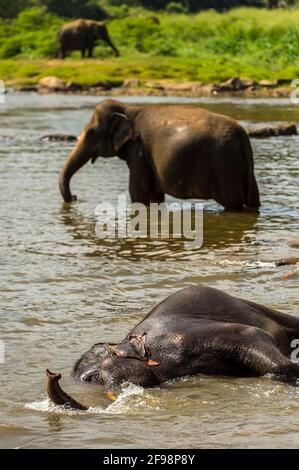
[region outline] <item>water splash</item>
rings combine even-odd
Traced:
[[[25,408],[28,409],[35,411],[42,412],[48,412],[46,413],[52,412],[60,414],[72,415],[81,414],[86,414],[87,412],[88,411],[83,411],[68,409],[68,408],[64,406],[56,405],[47,398],[46,399],[25,404]]]
[[[40,412],[51,412],[69,415],[84,414],[122,414],[139,415],[137,414],[147,415],[160,410],[158,398],[153,396],[150,392],[139,386],[128,383],[123,385],[121,392],[117,397],[115,401],[104,408],[100,406],[90,407],[86,411],[74,410],[68,408],[64,406],[56,405],[49,400],[48,398],[46,399],[25,404],[25,408],[28,409]]]
[[[158,405],[159,401],[158,397],[156,397],[148,391],[141,387],[136,385],[130,384],[124,384],[121,392],[118,396],[117,399],[106,408],[105,413],[116,414],[126,414],[135,415],[140,414],[144,415],[146,414],[150,414],[161,409]]]

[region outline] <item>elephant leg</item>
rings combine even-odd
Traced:
[[[226,211],[234,212],[238,212],[243,210],[244,208],[244,204],[240,202],[236,201],[233,200],[233,199],[218,197],[218,196],[213,199],[218,203],[223,206]]]
[[[287,356],[283,355],[274,343],[270,342],[254,346],[249,355],[249,359],[252,365],[252,370],[259,375],[263,375],[267,373],[273,374],[278,380],[292,384],[293,383],[294,385],[299,377],[299,364],[291,362],[291,361]]]
[[[127,163],[130,171],[129,182],[129,190],[132,202],[148,205],[152,202],[156,202],[159,203],[164,202],[164,193],[157,191],[154,187],[154,176],[152,170],[143,153],[139,153],[135,151],[134,145],[130,148],[128,148],[128,155]]]
[[[91,58],[93,57],[93,47],[89,47],[88,50],[88,57]]]
[[[232,212],[240,212],[244,210],[244,206],[242,205],[237,204],[223,203],[222,205],[224,206],[225,210],[225,211]]]
[[[84,48],[83,50],[82,48],[81,53],[82,58],[85,58],[85,54],[86,52]]]
[[[129,190],[132,204],[133,203],[141,203],[147,205],[149,205],[150,201],[150,193],[149,189],[145,188],[141,181],[138,181],[135,174],[134,175],[131,170],[129,180]]]
[[[281,352],[270,335],[264,331],[255,327],[244,325],[231,325],[229,329],[227,323],[224,327],[217,327],[213,330],[219,340],[207,347],[205,352],[217,352],[226,359],[236,364],[254,376],[262,376],[266,374],[272,374],[279,380],[286,381],[293,384],[299,376],[299,365],[291,362],[291,360]],[[213,351],[207,350],[211,347]]]
[[[160,192],[153,191],[153,190],[149,191],[145,190],[141,185],[137,184],[135,180],[133,180],[130,176],[129,189],[129,190],[131,198],[131,202],[134,203],[141,203],[145,205],[149,205],[151,203],[157,203],[159,204],[164,202],[165,200],[165,194]]]
[[[63,58],[64,60],[66,56],[66,52],[65,49],[61,48],[60,47],[59,54],[59,58],[63,60]]]
[[[165,194],[160,192],[155,191],[151,191],[150,198],[150,202],[159,203],[164,203],[165,201]]]
[[[245,199],[244,194],[242,190],[238,191],[236,190],[234,186],[230,187],[232,188],[226,188],[226,193],[221,194],[214,197],[215,200],[225,208],[225,210],[230,211],[242,211],[244,208],[245,203]]]

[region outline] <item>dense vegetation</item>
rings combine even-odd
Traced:
[[[282,6],[280,7],[294,6],[299,0],[0,0],[0,17],[5,18],[12,18],[16,16],[24,9],[37,6],[45,6],[50,11],[60,16],[69,17],[86,17],[96,19],[103,18],[125,10],[132,7],[141,7],[157,11],[162,11],[164,10],[175,13],[192,13],[208,9],[214,9],[218,11],[224,11],[233,7],[244,6],[262,7],[264,6],[273,7]]]
[[[126,1],[129,6],[118,0],[111,0],[104,2],[73,0],[66,2],[55,0],[17,0],[6,3],[6,15],[10,14],[8,6],[15,3],[15,14],[19,10],[18,16],[14,18],[0,18],[0,78],[8,81],[35,82],[39,77],[52,74],[83,83],[91,83],[104,79],[118,82],[129,76],[147,79],[170,78],[187,80],[218,81],[237,75],[256,79],[275,78],[299,78],[299,9],[282,9],[270,11],[263,8],[238,8],[222,13],[211,10],[193,14],[175,12],[174,4],[160,0]],[[58,48],[57,33],[60,26],[70,14],[68,10],[71,4],[80,11],[81,7],[96,8],[96,15],[108,16],[107,20],[110,33],[121,54],[120,58],[112,58],[110,49],[103,44],[99,44],[95,51],[96,60],[82,61],[78,52],[74,52],[69,60],[64,62],[55,60]],[[157,8],[163,4],[167,11],[152,11],[135,5],[142,3]],[[200,1],[187,0],[179,4],[185,9]],[[0,12],[5,3],[0,0]],[[30,4],[31,8],[23,9]],[[99,4],[103,6],[97,10]]]

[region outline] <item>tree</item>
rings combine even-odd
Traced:
[[[99,20],[102,19],[107,18],[108,14],[95,0],[70,0],[66,1],[56,0],[40,0],[40,3],[46,6],[49,11],[61,16],[73,18],[78,18],[80,17]]]
[[[17,16],[19,12],[28,7],[32,6],[32,2],[29,1],[31,0],[9,0],[11,1],[4,0],[0,0],[0,18],[13,18]]]

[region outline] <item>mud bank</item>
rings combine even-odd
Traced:
[[[210,83],[206,84],[199,82],[174,81],[166,80],[142,81],[136,78],[127,78],[120,86],[116,86],[108,81],[100,81],[88,86],[73,82],[69,82],[54,76],[49,76],[41,79],[37,84],[28,86],[21,86],[15,90],[25,92],[36,92],[42,94],[54,93],[111,96],[125,95],[132,96],[149,96],[153,95],[158,96],[198,97],[223,96],[246,97],[288,97],[294,91],[289,80],[282,79],[275,81],[263,80],[259,82],[244,78],[234,77],[227,80],[219,84]]]

